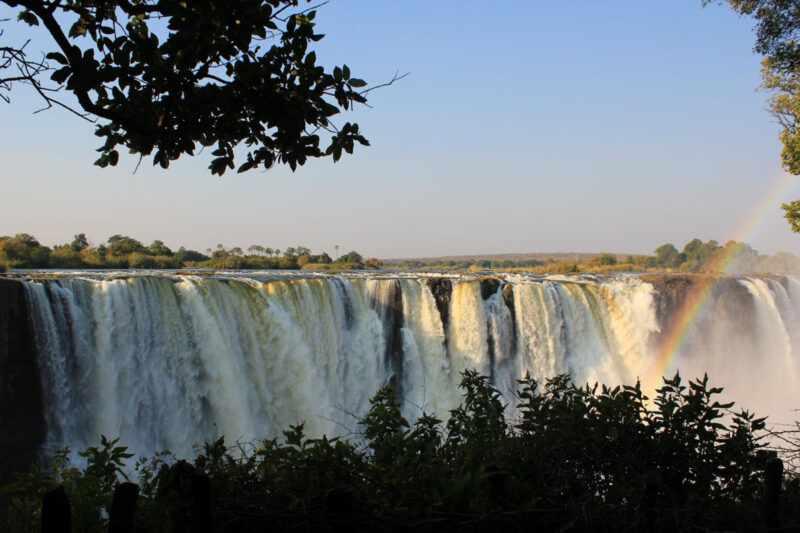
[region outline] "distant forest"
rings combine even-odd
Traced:
[[[289,247],[284,250],[270,248],[254,244],[245,251],[238,247],[228,249],[220,244],[204,253],[182,247],[175,251],[166,246],[163,241],[155,240],[148,246],[129,236],[113,235],[103,244],[91,246],[84,233],[76,234],[72,242],[51,248],[41,245],[34,236],[24,233],[13,236],[0,236],[0,271],[15,268],[90,269],[162,269],[195,268],[224,269],[353,269],[378,268],[382,264],[376,259],[364,259],[358,252],[352,251],[332,259],[327,253],[314,254],[306,247]]]
[[[541,254],[542,253],[409,259],[383,259],[384,268],[408,268],[438,270],[505,270],[544,273],[611,272],[636,272],[652,270],[676,272],[715,272],[721,269],[733,273],[800,273],[800,258],[786,252],[779,252],[773,255],[762,255],[747,244],[730,240],[723,245],[713,240],[704,242],[696,238],[685,244],[681,251],[669,242],[656,248],[652,255],[566,253]]]
[[[221,244],[202,252],[181,247],[175,252],[158,239],[147,246],[130,236],[114,235],[101,245],[91,245],[83,232],[74,236],[74,241],[50,248],[42,245],[34,236],[24,233],[13,236],[0,236],[0,271],[16,268],[70,269],[161,269],[199,268],[218,269],[368,269],[383,268],[437,270],[501,270],[546,273],[671,271],[676,272],[713,272],[723,269],[735,273],[800,273],[800,258],[785,252],[762,256],[748,244],[730,241],[722,245],[713,240],[705,242],[694,238],[679,251],[673,244],[664,244],[655,249],[653,255],[587,254],[511,254],[499,256],[468,256],[451,258],[399,259],[380,260],[373,258],[366,259],[354,250],[332,259],[327,253],[313,254],[310,249],[302,246],[275,249],[255,244],[244,250],[238,247],[227,248]]]

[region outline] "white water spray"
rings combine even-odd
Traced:
[[[161,274],[70,276],[26,283],[39,353],[49,445],[68,445],[77,450],[96,443],[101,434],[118,438],[140,455],[168,448],[180,456],[192,456],[192,445],[224,435],[229,442],[279,436],[289,425],[304,421],[308,435],[340,435],[357,429],[357,416],[364,416],[374,391],[390,381],[400,389],[404,414],[412,420],[425,411],[444,419],[460,403],[459,372],[472,367],[489,376],[513,409],[516,382],[527,373],[541,379],[569,371],[576,382],[631,383],[649,370],[660,329],[654,288],[633,275],[564,277],[509,276],[483,292],[480,278],[463,275],[448,278],[407,275],[279,276],[261,273],[207,276]],[[681,364],[687,378],[708,370],[714,382],[744,392],[738,399],[749,408],[800,408],[798,360],[800,349],[800,282],[738,278],[748,295],[750,319],[733,327],[738,309],[706,314]],[[784,393],[780,405],[769,392],[746,391],[753,379],[763,379]],[[448,300],[438,300],[429,284],[437,280],[448,285]]]

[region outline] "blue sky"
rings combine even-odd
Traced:
[[[82,231],[98,244],[114,233],[128,234],[148,243],[155,239],[203,250],[220,244],[245,247],[255,243],[275,248],[304,245],[316,251],[357,250],[368,256],[391,257],[541,251],[647,253],[666,241],[681,246],[694,237],[721,241],[743,237],[735,232],[780,174],[778,127],[766,109],[766,92],[758,92],[760,59],[753,54],[752,22],[716,5],[701,9],[700,0],[594,0],[402,1],[334,0],[318,12],[318,29],[327,35],[317,46],[318,58],[327,65],[347,63],[354,74],[374,84],[389,80],[396,71],[411,75],[394,85],[371,94],[370,105],[342,118],[357,121],[373,145],[335,164],[326,160],[311,163],[293,173],[285,168],[213,177],[206,171],[209,155],[182,159],[165,171],[144,163],[134,175],[135,159],[123,157],[115,170],[93,168],[98,145],[92,126],[59,109],[33,115],[40,104],[24,86],[14,89],[11,105],[0,103],[1,234],[30,232],[49,245],[66,242]],[[762,252],[789,251],[800,255],[800,235],[791,234],[776,201],[749,242]],[[4,39],[19,39],[29,30],[6,22]],[[800,198],[800,187],[794,186],[784,200]]]

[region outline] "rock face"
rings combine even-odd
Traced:
[[[500,286],[501,283],[500,279],[487,277],[480,280],[480,286],[482,298],[485,300],[495,294]]]
[[[446,332],[448,322],[449,310],[449,305],[452,294],[452,281],[445,278],[432,278],[427,278],[426,282],[432,293],[435,299],[437,308],[440,314],[443,326]]]
[[[9,480],[12,472],[27,468],[36,455],[45,438],[45,422],[43,412],[41,387],[34,340],[28,312],[24,286],[18,281],[0,278],[0,484]]]
[[[657,317],[663,334],[671,331],[683,308],[689,303],[687,299],[705,293],[704,289],[711,289],[709,307],[718,318],[718,322],[727,324],[741,331],[751,330],[755,314],[755,309],[752,294],[733,277],[698,274],[642,274],[639,280],[652,284],[657,291],[656,306]],[[785,278],[776,280],[786,284]]]
[[[402,370],[404,368],[402,329],[404,320],[403,316],[402,293],[399,282],[394,281],[392,285],[391,295],[388,302],[388,307],[386,311],[386,332],[387,336],[385,357],[387,364],[391,370],[390,384],[399,391],[404,380]]]
[[[511,314],[512,323],[515,323],[515,313],[514,298],[513,287],[511,284],[507,284],[502,287],[502,296],[505,303],[507,307]]]

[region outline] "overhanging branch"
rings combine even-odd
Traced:
[[[90,88],[82,80],[93,79],[93,69],[87,68],[86,62],[83,58],[80,48],[71,44],[53,14],[41,4],[25,0],[17,3],[39,17],[43,24],[67,59],[79,81],[72,90],[82,108],[88,113],[120,124],[128,130],[145,136],[153,130],[140,122],[128,116],[124,116],[97,105],[92,100],[89,94]]]

